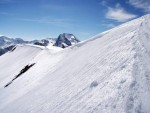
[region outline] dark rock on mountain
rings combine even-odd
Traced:
[[[43,39],[44,40],[34,42],[34,45],[47,46],[49,46],[47,45],[52,42],[50,41],[53,40],[55,41],[55,39]]]
[[[10,45],[12,46],[9,46],[5,48],[0,48],[0,56],[4,54],[9,51],[14,51],[15,47],[15,45]]]
[[[73,34],[63,33],[64,34],[60,34],[57,39],[55,44],[53,45],[56,46],[60,47],[65,48],[69,46],[73,45],[79,42],[80,42]]]

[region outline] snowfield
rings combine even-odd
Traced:
[[[73,46],[67,48],[63,50],[61,49],[51,47],[45,48],[41,48],[29,45],[17,46],[15,50],[7,53],[0,57],[0,113],[150,113],[150,14],[129,22],[93,37],[89,40],[85,41]],[[4,87],[7,84],[27,66],[32,64],[36,63],[17,78],[8,86]]]

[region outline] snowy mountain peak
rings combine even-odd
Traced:
[[[56,46],[64,48],[68,46],[74,45],[75,44],[79,42],[80,42],[73,34],[65,33],[61,34],[60,34],[57,39],[55,45]]]

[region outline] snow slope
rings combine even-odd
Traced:
[[[60,50],[54,52],[55,49],[52,51],[48,49],[28,46],[19,46],[12,52],[7,53],[0,57],[0,112],[3,113],[150,113],[150,31],[150,14],[124,24],[115,28],[93,37],[91,39],[60,51]],[[19,77],[12,82],[9,86],[4,88],[5,85],[9,82],[27,65],[35,63],[36,64]]]

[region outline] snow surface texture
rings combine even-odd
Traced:
[[[13,51],[0,56],[0,112],[3,113],[150,113],[150,31],[150,15],[145,16],[124,24],[108,31],[98,35],[89,40],[63,50],[53,49],[44,49],[34,46],[19,46]],[[8,83],[27,65],[30,65],[34,63],[36,64],[16,79],[8,87],[4,88],[4,86]]]

